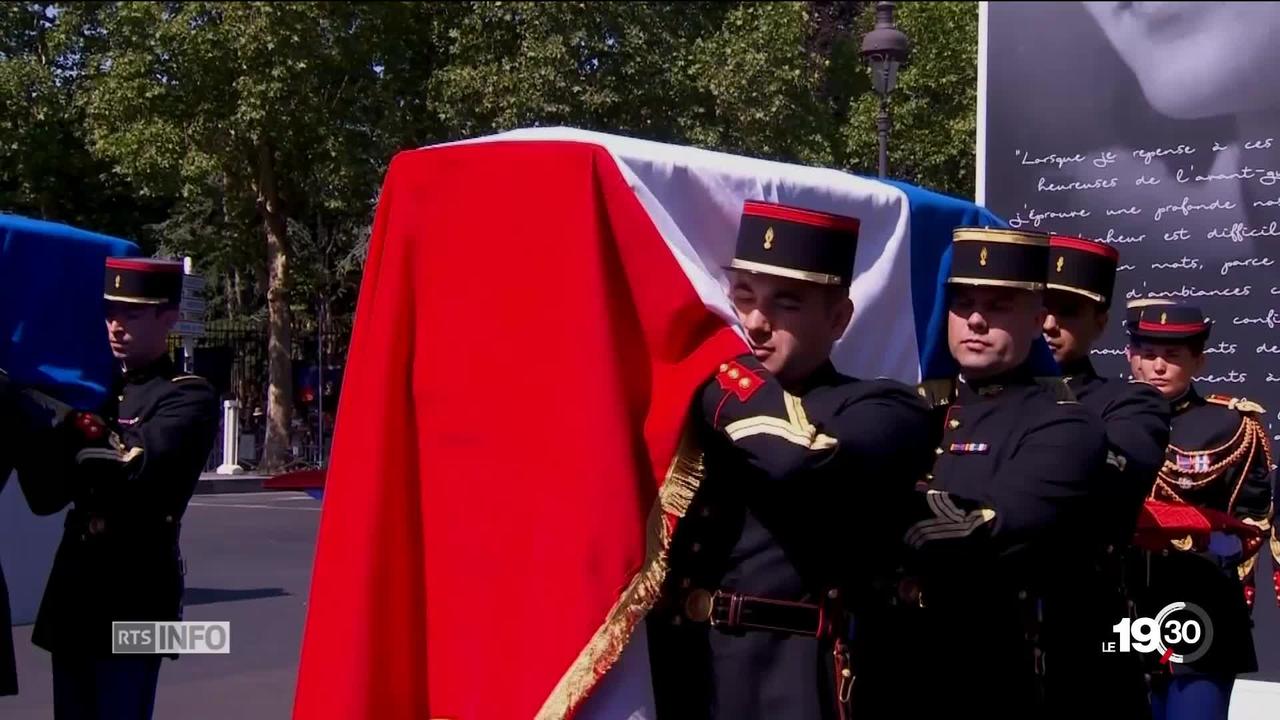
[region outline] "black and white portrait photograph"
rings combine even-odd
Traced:
[[[1262,406],[1269,437],[1280,437],[1280,45],[1280,2],[984,2],[981,30],[977,199],[1017,228],[1081,236],[1104,242],[1121,253],[1110,326],[1092,358],[1102,374],[1118,378],[1131,376],[1123,319],[1125,302],[1150,298],[1197,305],[1213,325],[1195,383],[1200,392],[1248,398]],[[1280,630],[1273,603],[1259,603],[1252,617],[1260,671],[1244,678],[1280,681],[1280,657],[1272,640]]]

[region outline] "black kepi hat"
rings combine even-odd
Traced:
[[[1125,323],[1126,329],[1129,324],[1138,322],[1144,308],[1154,306],[1162,306],[1177,305],[1175,301],[1163,298],[1137,298],[1126,303],[1126,314]]]
[[[728,267],[742,271],[767,274],[826,285],[847,287],[851,284],[860,222],[855,218],[762,201],[748,200],[744,203],[739,229],[735,256]]]
[[[1128,333],[1133,340],[1169,344],[1192,345],[1202,344],[1208,339],[1212,323],[1204,317],[1199,307],[1183,304],[1151,305],[1141,308],[1137,321],[1127,323]]]
[[[110,257],[106,259],[104,294],[106,300],[115,302],[150,305],[178,305],[181,300],[183,280],[183,265],[181,261],[128,257]]]
[[[1055,234],[1050,236],[1050,254],[1047,281],[1047,288],[1069,292],[1082,296],[1109,308],[1114,290],[1119,257],[1118,251],[1109,245],[1083,238]]]
[[[1049,236],[1043,233],[1006,229],[960,227],[954,229],[951,264],[947,282],[954,285],[1006,287],[1028,290],[1045,290],[1049,253]]]

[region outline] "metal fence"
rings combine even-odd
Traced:
[[[221,400],[234,399],[239,401],[240,465],[248,470],[256,466],[265,436],[269,370],[268,365],[268,333],[265,324],[241,322],[213,322],[207,324],[204,336],[194,339],[194,372],[208,378],[218,390]],[[313,323],[296,323],[292,330],[292,357],[294,369],[294,414],[289,445],[290,465],[294,467],[319,467],[326,463],[332,432],[334,412],[350,337],[350,321],[335,321],[320,327]],[[221,435],[205,469],[212,470],[223,462]],[[171,349],[180,358],[182,343],[180,338],[172,338]],[[302,392],[308,387],[314,388],[313,397],[305,397]]]

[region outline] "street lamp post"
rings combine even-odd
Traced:
[[[879,111],[877,117],[877,128],[879,140],[879,177],[886,177],[888,162],[888,141],[891,123],[888,106],[889,96],[896,84],[898,70],[908,59],[911,44],[905,34],[897,28],[894,19],[895,2],[877,2],[876,7],[876,23],[874,28],[863,37],[860,53],[871,69],[872,88],[879,98]]]

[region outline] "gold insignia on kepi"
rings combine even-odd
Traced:
[[[986,266],[988,258],[988,250],[986,247],[982,247],[980,252],[979,261],[981,266]]]
[[[1065,262],[1065,257],[1060,255],[1056,263],[1056,272],[1061,273],[1063,270]]]
[[[765,232],[763,246],[767,250],[772,249],[774,237],[774,230],[772,226],[769,226]]]
[[[115,288],[118,289],[121,287],[122,279],[120,275],[116,273],[114,283]]]
[[[712,596],[709,591],[702,589],[698,589],[689,594],[686,598],[685,603],[685,613],[688,618],[695,622],[705,622],[709,620],[712,612]]]
[[[1162,313],[1160,319],[1160,324],[1163,325],[1167,324],[1167,313]]]

